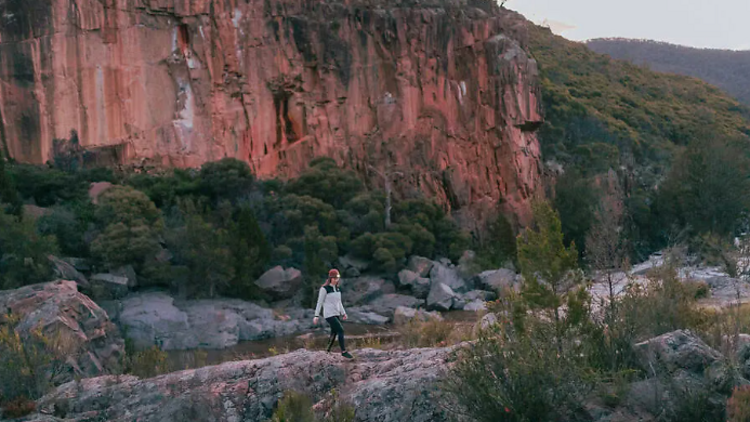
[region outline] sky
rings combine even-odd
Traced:
[[[572,40],[582,41],[594,38],[613,37],[648,39],[701,48],[715,48],[739,50],[750,50],[750,0],[508,0],[504,7],[520,12],[535,23],[548,25],[554,32]]]

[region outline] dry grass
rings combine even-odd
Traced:
[[[472,339],[472,329],[471,324],[463,322],[458,322],[435,320],[421,321],[416,319],[398,328],[398,330],[401,334],[399,345],[406,347],[441,347],[454,345]]]

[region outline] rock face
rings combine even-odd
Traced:
[[[69,377],[76,375],[87,377],[106,374],[117,370],[124,353],[124,342],[117,327],[111,322],[104,310],[86,296],[78,292],[75,281],[60,280],[52,282],[27,286],[16,290],[0,291],[0,307],[4,316],[8,311],[21,318],[16,329],[21,333],[39,329],[49,339],[60,338],[66,345],[69,341],[79,347],[78,352],[74,354]]]
[[[313,311],[299,309],[287,318],[277,317],[272,309],[264,308],[255,304],[233,299],[201,300],[179,302],[164,293],[153,292],[133,295],[122,300],[116,319],[137,347],[149,347],[157,343],[164,350],[183,350],[196,348],[223,349],[234,345],[241,341],[263,339],[291,334],[312,328]]]
[[[530,218],[530,199],[540,185],[540,148],[535,131],[542,121],[537,63],[525,53],[525,27],[517,15],[468,0],[429,0],[412,3],[404,0],[251,0],[247,1],[165,0],[29,0],[0,2],[0,145],[19,161],[42,163],[58,157],[102,164],[149,159],[158,164],[187,167],[228,156],[249,162],[259,176],[293,176],[314,156],[324,155],[365,174],[365,164],[381,165],[386,156],[394,156],[393,165],[410,171],[396,182],[395,189],[405,196],[419,190],[455,210],[470,210],[473,217],[488,212],[503,197],[505,212],[515,213],[524,225]]]
[[[217,366],[172,373],[144,381],[132,376],[94,378],[66,384],[39,400],[37,409],[42,413],[53,414],[70,422],[75,421],[105,420],[113,422],[133,421],[133,414],[142,422],[181,422],[186,420],[207,421],[265,421],[271,417],[275,404],[285,391],[294,390],[309,393],[316,402],[333,388],[340,392],[341,399],[351,402],[356,410],[356,421],[404,422],[447,422],[448,416],[432,393],[436,391],[435,381],[447,367],[452,348],[386,351],[367,349],[357,351],[357,359],[351,362],[342,360],[339,356],[304,350],[260,360],[231,362]]]

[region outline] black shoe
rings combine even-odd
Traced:
[[[348,352],[344,352],[343,351],[342,356],[348,359],[353,359],[353,356]]]

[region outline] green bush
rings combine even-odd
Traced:
[[[285,393],[283,398],[278,402],[277,407],[271,419],[271,422],[315,422],[315,415],[312,409],[313,402],[307,395],[293,391],[289,391]]]
[[[340,400],[335,389],[326,400],[327,407],[320,415],[316,415],[311,398],[305,394],[293,391],[289,391],[285,392],[283,397],[278,403],[270,422],[353,422],[355,418],[355,410],[349,403]]]
[[[242,161],[231,158],[225,158],[219,161],[206,163],[202,167],[200,173],[200,188],[202,193],[216,202],[223,199],[235,201],[248,195],[254,189],[255,179],[248,164]]]
[[[494,220],[489,223],[479,246],[478,258],[481,266],[485,269],[494,269],[503,267],[509,264],[515,264],[517,261],[517,252],[516,237],[513,228],[508,220],[503,214],[499,214]]]
[[[227,230],[216,226],[208,222],[203,212],[199,211],[190,200],[184,203],[184,224],[168,232],[167,239],[169,248],[174,254],[173,263],[185,266],[188,270],[185,288],[190,296],[203,296],[214,297],[220,293],[244,288],[243,280],[239,279],[239,286],[232,286],[232,280],[237,281],[235,270],[237,263],[234,258],[233,252],[230,248],[230,236]]]
[[[26,400],[34,400],[40,398],[64,379],[60,378],[67,370],[67,359],[75,359],[79,350],[75,340],[58,335],[54,337],[47,336],[39,330],[33,330],[27,333],[22,333],[17,330],[19,319],[12,315],[3,315],[0,319],[0,407],[5,407],[6,403],[13,402],[22,403]]]
[[[363,188],[362,182],[353,172],[344,170],[338,167],[334,160],[330,158],[323,157],[312,160],[308,169],[297,178],[290,181],[287,187],[288,192],[301,196],[311,196],[331,205],[337,209],[342,209],[349,201],[362,192]]]
[[[155,346],[142,350],[135,350],[133,343],[130,339],[126,339],[125,344],[125,351],[123,368],[125,373],[131,374],[143,378],[151,378],[163,374],[171,372],[172,370],[167,353],[161,350],[159,347]]]
[[[33,200],[35,204],[41,207],[48,207],[63,201],[82,200],[86,197],[88,185],[74,175],[55,169],[39,166],[15,164],[8,169],[10,174],[21,197],[25,199]]]
[[[446,382],[445,391],[454,396],[464,412],[474,420],[490,422],[560,421],[577,420],[575,416],[582,408],[583,402],[594,386],[591,371],[577,352],[577,346],[571,337],[557,344],[549,339],[557,335],[556,325],[532,318],[525,322],[527,329],[520,333],[511,321],[505,320],[480,337],[473,347],[464,350]]]
[[[37,221],[37,226],[40,233],[46,236],[54,236],[57,240],[61,253],[66,256],[79,257],[88,257],[90,253],[88,244],[85,239],[85,235],[92,227],[94,220],[94,207],[90,202],[55,206],[51,209],[51,213],[40,217]]]
[[[196,198],[202,195],[201,184],[200,178],[190,170],[175,169],[169,174],[158,176],[143,174],[137,174],[133,175],[127,179],[126,183],[131,186],[145,193],[154,202],[156,206],[162,209],[176,205],[180,198],[184,198],[189,197]]]
[[[58,250],[54,236],[45,236],[38,233],[34,223],[31,219],[18,217],[0,212],[0,290],[17,288],[24,285],[42,282],[51,280],[52,274],[52,268],[47,258],[48,254],[56,254]]]

